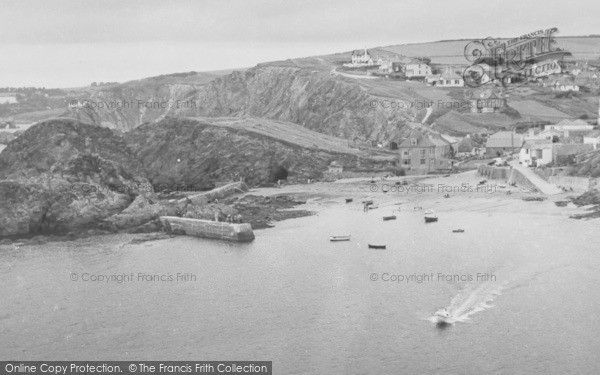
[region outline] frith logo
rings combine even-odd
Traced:
[[[463,73],[465,84],[471,87],[481,86],[491,81],[501,82],[505,86],[519,84],[524,84],[530,80],[562,72],[559,61],[572,53],[554,47],[556,43],[552,35],[558,31],[557,27],[544,30],[540,30],[506,41],[501,41],[491,38],[470,42],[465,48],[464,54],[467,60],[472,63]]]

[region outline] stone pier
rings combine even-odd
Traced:
[[[252,242],[255,238],[252,227],[249,223],[235,224],[223,222],[168,216],[161,216],[160,220],[167,233],[172,234],[179,234],[205,238],[209,238],[240,242]]]

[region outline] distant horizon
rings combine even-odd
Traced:
[[[191,71],[202,72],[239,69],[266,62],[346,52],[357,49],[480,39],[495,35],[506,35],[498,38],[514,38],[538,29],[558,27],[558,38],[566,38],[560,33],[568,33],[570,38],[583,38],[599,34],[596,14],[600,13],[600,3],[585,4],[585,12],[579,7],[566,7],[557,0],[548,0],[543,7],[516,0],[489,2],[483,8],[477,0],[464,0],[452,6],[440,0],[407,0],[378,7],[365,0],[333,0],[325,3],[315,0],[281,2],[269,0],[205,0],[201,1],[177,0],[166,2],[157,0],[131,1],[106,0],[92,3],[67,0],[33,1],[6,3],[0,16],[0,33],[6,37],[0,42],[4,58],[0,67],[0,87],[40,87],[55,88],[84,87],[94,82],[125,82],[160,75]],[[506,9],[518,9],[519,12],[507,13]]]

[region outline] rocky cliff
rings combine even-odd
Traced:
[[[404,125],[414,117],[412,110],[383,108],[379,106],[372,106],[373,102],[381,98],[369,94],[368,90],[351,79],[301,68],[262,65],[242,72],[234,72],[228,75],[216,78],[205,84],[166,83],[160,80],[148,80],[125,84],[105,90],[98,91],[92,95],[88,106],[69,109],[68,115],[86,122],[128,131],[146,122],[159,121],[167,116],[210,117],[250,116],[288,121],[318,132],[346,139],[360,138],[378,141],[385,141],[403,134],[408,131]]]
[[[188,202],[184,207],[161,198],[160,192],[182,188],[195,191],[212,188],[224,181],[244,179],[249,185],[254,186],[280,179],[303,180],[321,177],[333,160],[349,169],[376,167],[388,162],[367,159],[354,150],[331,152],[329,146],[342,149],[343,142],[331,138],[323,142],[319,148],[317,135],[307,130],[304,136],[294,136],[295,140],[285,140],[280,135],[293,130],[297,125],[253,119],[250,126],[246,129],[243,119],[228,119],[210,120],[167,118],[157,123],[145,124],[125,134],[99,126],[84,124],[73,119],[61,118],[36,124],[10,143],[0,155],[0,237],[4,236],[51,232],[66,232],[89,228],[103,227],[107,218],[114,218],[111,228],[121,229],[128,226],[140,225],[160,214],[206,213],[211,211]],[[214,209],[224,212],[224,206]],[[243,208],[233,208],[239,212]]]
[[[206,189],[214,187],[216,182],[243,179],[247,183],[254,186],[283,179],[303,181],[322,177],[324,172],[332,162],[336,161],[348,169],[373,167],[386,162],[376,162],[356,154],[336,152],[316,147],[302,147],[284,139],[247,130],[242,126],[231,127],[214,125],[210,119],[197,120],[193,119],[168,118],[157,123],[145,124],[124,135],[129,148],[140,159],[146,176],[154,185],[177,185],[192,186],[199,189]]]
[[[0,204],[0,236],[41,232],[62,232],[93,225],[102,219],[126,208],[133,199],[133,194],[123,190],[109,189],[108,186],[131,186],[148,183],[140,174],[139,162],[129,151],[122,138],[106,128],[82,124],[70,119],[57,119],[38,124],[25,131],[23,135],[10,143],[0,155],[0,194],[3,198]]]

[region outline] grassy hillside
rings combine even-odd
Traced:
[[[407,56],[415,57],[420,56],[432,58],[432,63],[463,65],[471,65],[464,56],[464,49],[467,44],[476,38],[470,39],[411,44],[406,44],[384,47],[380,47],[381,50],[395,53]],[[575,59],[596,60],[600,59],[600,37],[555,37],[557,42],[556,47],[561,48],[572,53]]]

